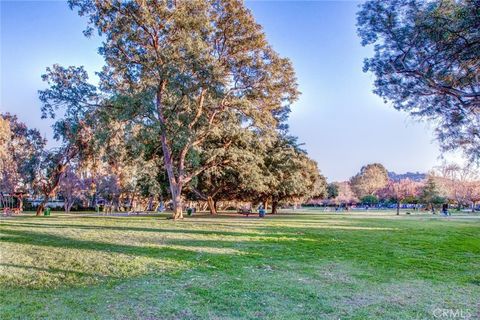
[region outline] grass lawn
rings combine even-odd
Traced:
[[[428,215],[396,216],[393,211],[387,212],[339,214],[311,211],[267,217],[263,219],[224,215],[214,217],[200,216],[179,221],[166,220],[166,215],[120,217],[54,213],[51,217],[34,217],[30,215],[0,219],[0,319],[10,319],[311,319],[434,319],[434,311],[440,309],[462,310],[471,319],[480,318],[480,216],[448,218]]]

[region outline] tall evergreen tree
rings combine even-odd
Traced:
[[[420,198],[422,202],[428,206],[431,210],[434,215],[435,212],[435,205],[441,203],[445,200],[440,196],[440,192],[433,176],[429,176],[421,192]]]

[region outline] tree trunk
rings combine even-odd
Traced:
[[[68,212],[68,201],[64,200],[64,210],[67,214]]]
[[[176,207],[174,204],[173,218],[174,220],[183,219],[183,212],[182,207],[177,205]]]
[[[272,208],[271,212],[272,214],[276,214],[277,212],[278,205],[278,201],[274,200],[272,200]]]
[[[120,210],[120,195],[116,196],[115,196],[112,201],[112,212],[119,212]]]
[[[89,206],[93,208],[95,208],[97,204],[96,194],[93,194],[90,199],[90,203]]]
[[[181,196],[181,188],[173,186],[171,186],[172,192],[173,213],[173,214],[172,218],[175,220],[179,219],[183,219],[183,204]]]
[[[18,204],[19,212],[22,213],[23,211],[23,195],[19,195],[17,198],[19,203]]]
[[[168,166],[166,162],[167,171],[169,179],[171,194],[172,194],[173,214],[172,218],[175,220],[179,219],[183,219],[183,204],[181,196],[182,189],[182,185],[179,183],[177,183],[173,173],[173,167],[171,163],[171,161]]]
[[[397,201],[397,210],[396,215],[399,215],[400,213],[400,201]]]
[[[172,197],[173,207],[173,215],[172,217],[174,220],[183,218],[182,205],[181,193],[182,189],[182,173],[181,167],[178,177],[175,177],[174,168],[171,150],[168,144],[166,130],[166,125],[164,116],[163,112],[163,108],[162,99],[165,88],[167,84],[166,80],[162,80],[157,90],[156,99],[156,104],[158,115],[158,119],[160,123],[161,130],[160,135],[160,140],[162,148],[163,154],[164,163],[168,178],[171,193]]]
[[[136,212],[136,195],[137,194],[133,193],[129,201],[129,211],[132,212]]]
[[[37,208],[36,212],[36,216],[41,216],[43,213],[47,203],[49,201],[50,197],[50,195],[45,193],[44,198],[40,204]]]
[[[208,196],[207,198],[207,202],[209,209],[211,215],[216,215],[217,213],[216,209],[215,202],[211,196]]]
[[[67,167],[67,164],[61,164],[57,165],[51,176],[49,180],[44,188],[44,194],[45,196],[41,204],[37,207],[36,216],[38,216],[42,215],[45,208],[45,206],[48,201],[55,193],[59,185],[60,180]]]
[[[45,205],[46,203],[44,199],[37,208],[36,212],[36,216],[40,216],[43,214],[45,207]]]
[[[263,204],[265,212],[267,211],[268,207],[268,200],[269,199],[265,200]]]
[[[71,201],[70,203],[69,201],[68,208],[67,212],[70,212],[72,207],[73,207],[74,201]]]
[[[151,194],[149,197],[148,205],[147,206],[147,210],[145,211],[152,211],[153,209],[153,197]]]

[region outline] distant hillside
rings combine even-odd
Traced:
[[[426,174],[424,173],[414,172],[416,173],[409,172],[401,174],[398,174],[394,172],[388,172],[388,175],[390,179],[397,181],[402,179],[406,179],[406,178],[410,179],[414,181],[421,181],[425,179],[426,178]]]

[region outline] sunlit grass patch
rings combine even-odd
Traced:
[[[9,250],[22,250],[15,246],[7,245],[2,248],[2,261],[0,265],[0,285],[8,287],[53,288],[66,285],[81,286],[93,284],[108,280],[139,276],[146,274],[163,272],[179,268],[188,268],[189,262],[182,263],[172,260],[137,256],[119,253],[99,252],[95,250],[51,248],[38,248],[33,252],[26,252],[22,254],[13,255],[9,254]]]
[[[164,215],[119,217],[110,216],[56,215],[44,218],[24,217],[0,220],[0,313],[4,319],[27,318],[84,319],[88,318],[111,319],[178,319],[189,318],[212,319],[248,318],[291,319],[341,319],[389,318],[406,319],[431,318],[432,308],[454,306],[465,308],[480,300],[480,239],[480,219],[447,219],[423,217],[396,217],[394,213],[356,215],[352,214],[293,213],[264,218],[232,216],[198,216],[179,221],[166,220]]]

